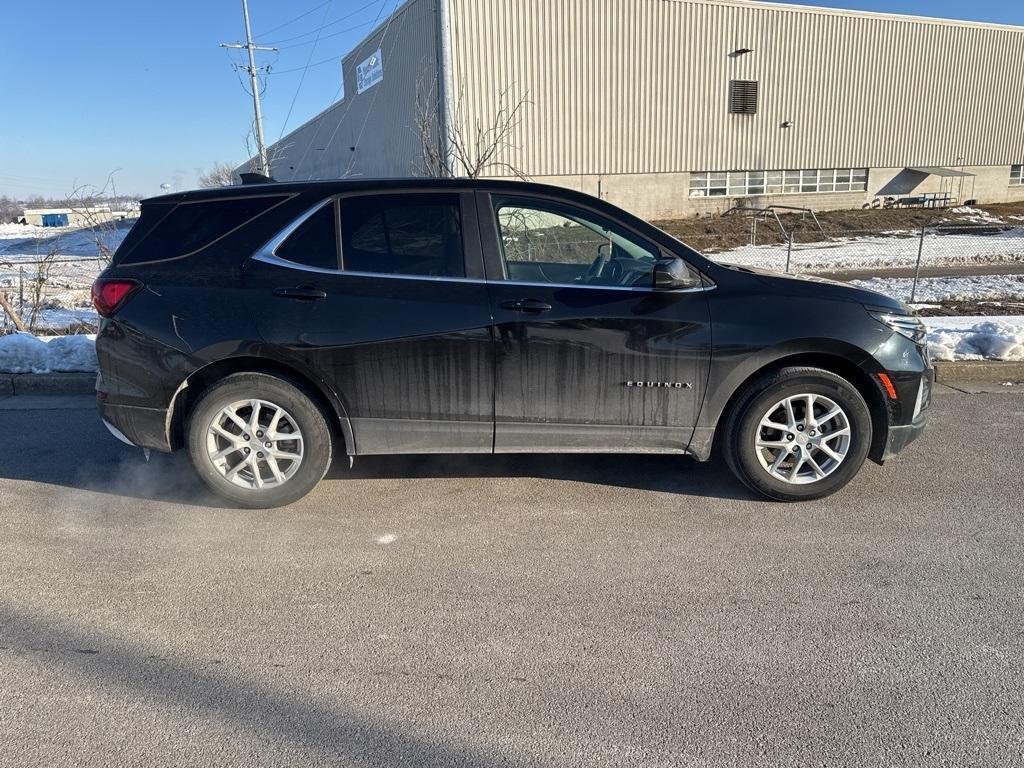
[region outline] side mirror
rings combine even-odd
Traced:
[[[660,258],[655,264],[654,271],[654,290],[674,290],[699,288],[702,284],[701,278],[690,270],[687,264],[679,257],[672,256]]]

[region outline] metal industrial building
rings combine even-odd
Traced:
[[[417,115],[431,115],[442,143],[457,122],[465,136],[493,123],[502,92],[512,101],[525,100],[516,127],[485,175],[504,177],[512,166],[532,179],[591,192],[653,219],[724,210],[735,204],[783,204],[829,209],[880,205],[889,200],[943,204],[1024,200],[1024,28],[739,0],[408,0],[343,59],[344,98],[281,140],[271,151],[273,176],[281,180],[363,176],[409,176],[423,168]]]

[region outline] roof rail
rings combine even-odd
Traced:
[[[240,173],[241,184],[244,185],[274,183],[275,181],[273,178],[259,173],[248,173]]]

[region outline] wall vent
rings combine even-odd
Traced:
[[[741,80],[731,80],[729,84],[729,113],[734,114],[756,114],[758,110],[759,81]]]

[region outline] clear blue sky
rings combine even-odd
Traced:
[[[230,62],[242,60],[243,52],[221,50],[217,43],[235,41],[243,36],[240,0],[46,0],[5,4],[0,21],[0,63],[6,76],[0,82],[0,193],[66,195],[76,183],[101,185],[114,169],[120,191],[156,195],[161,183],[193,187],[198,171],[220,161],[240,162],[245,158],[244,139],[251,117],[251,102]],[[280,71],[332,59],[309,69],[287,126],[294,127],[329,105],[339,88],[340,57],[368,32],[378,14],[386,15],[400,0],[249,0],[257,41],[281,45],[280,54],[261,54],[259,61]],[[959,18],[1024,25],[1024,1],[1003,0],[833,0],[803,4]],[[268,76],[264,104],[268,139],[279,137],[302,73],[281,73]],[[323,21],[326,25],[314,50],[315,32]]]

